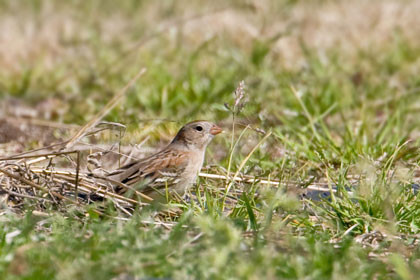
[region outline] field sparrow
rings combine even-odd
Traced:
[[[148,157],[130,163],[108,174],[109,179],[122,183],[156,200],[160,201],[166,197],[166,190],[171,194],[175,193],[182,197],[190,186],[194,183],[199,172],[202,167],[205,155],[206,148],[214,136],[222,132],[222,129],[213,123],[206,121],[193,121],[183,126],[168,146],[159,152]],[[120,188],[116,191],[122,193],[128,190]]]

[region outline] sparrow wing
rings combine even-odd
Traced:
[[[163,150],[163,151],[144,159],[130,163],[107,175],[111,179],[133,187],[141,192],[145,192],[146,193],[150,191],[159,189],[176,184],[180,181],[180,175],[186,170],[188,159],[188,155],[189,154],[171,150]]]

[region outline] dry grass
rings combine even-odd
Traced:
[[[68,5],[52,1],[41,6],[39,12],[35,14],[30,10],[37,8],[23,9],[20,5],[10,2],[1,14],[0,23],[3,31],[0,35],[0,67],[8,70],[2,74],[12,75],[22,73],[29,65],[42,62],[42,67],[47,71],[55,71],[61,64],[82,60],[93,62],[97,59],[93,50],[85,46],[94,37],[104,45],[123,44],[123,48],[129,50],[134,47],[155,48],[157,43],[154,39],[164,37],[171,45],[180,40],[192,50],[211,38],[220,37],[246,49],[253,39],[269,40],[274,37],[275,42],[274,55],[279,56],[283,66],[294,67],[303,63],[303,56],[300,45],[304,43],[309,48],[315,48],[321,53],[327,52],[331,49],[352,54],[365,50],[378,49],[394,37],[396,31],[402,32],[405,37],[417,44],[420,32],[420,5],[419,1],[395,1],[391,0],[379,1],[326,1],[300,2],[294,5],[285,5],[268,1],[251,1],[239,8],[203,2],[198,12],[195,6],[187,8],[181,12],[176,10],[170,15],[165,14],[154,5],[145,5],[140,8],[146,10],[147,18],[137,18],[127,17],[121,10],[111,14],[96,9],[95,3],[89,11],[90,20],[68,12]],[[137,29],[140,37],[126,37]],[[147,23],[147,30],[143,30],[140,23]],[[106,21],[97,19],[106,15]],[[114,5],[107,2],[110,7]]]

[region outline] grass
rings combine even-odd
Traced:
[[[311,1],[232,1],[167,1],[160,3],[144,1],[41,1],[21,2],[0,0],[0,25],[4,31],[0,38],[0,90],[3,104],[9,104],[14,97],[38,112],[51,111],[49,121],[83,126],[144,66],[148,71],[128,92],[125,99],[106,116],[105,120],[127,124],[127,132],[122,140],[125,145],[146,142],[148,146],[159,147],[168,142],[182,123],[195,119],[207,119],[219,123],[227,133],[214,139],[207,152],[208,171],[222,175],[240,173],[281,182],[278,188],[259,183],[247,184],[200,177],[197,190],[199,200],[177,205],[179,214],[173,216],[160,214],[165,224],[156,223],[156,209],[149,207],[139,210],[130,219],[119,219],[118,213],[109,208],[109,217],[98,217],[90,206],[85,209],[70,207],[65,212],[47,208],[48,216],[38,216],[28,200],[25,213],[13,214],[2,204],[0,236],[0,279],[123,279],[127,277],[173,279],[414,279],[420,270],[418,240],[420,224],[420,199],[413,191],[412,183],[418,183],[420,108],[419,94],[420,44],[418,37],[418,1]],[[301,200],[289,181],[305,186],[310,180],[338,190],[330,198],[319,201]],[[232,117],[235,101],[234,89],[244,79],[246,105]],[[22,145],[26,150],[42,145],[29,137]],[[233,204],[226,196],[239,191],[239,199]],[[41,107],[45,100],[53,100],[53,106]],[[116,139],[96,139],[115,143]]]

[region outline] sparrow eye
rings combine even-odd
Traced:
[[[203,129],[203,127],[201,126],[197,126],[194,128],[198,131],[202,131]]]

